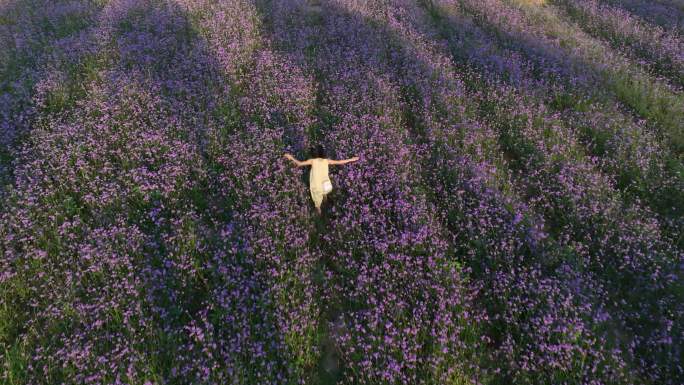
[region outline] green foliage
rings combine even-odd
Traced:
[[[3,372],[4,378],[0,377],[0,385],[22,385],[26,383],[28,371],[28,357],[23,345],[17,340],[14,344],[7,346],[0,343],[0,372]],[[0,322],[2,322],[2,316],[0,313]]]
[[[660,86],[639,75],[633,74],[627,70],[616,70],[608,77],[610,87],[616,95],[634,110],[639,115],[658,123],[662,128],[670,143],[674,152],[680,155],[684,150],[684,98],[680,96],[671,94]]]

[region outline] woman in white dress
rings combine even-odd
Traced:
[[[352,162],[358,161],[359,157],[354,157],[342,160],[334,160],[326,158],[322,146],[317,146],[315,153],[315,157],[304,161],[299,161],[287,152],[284,157],[290,160],[298,167],[311,166],[310,177],[310,192],[318,214],[321,214],[321,206],[323,199],[332,189],[332,185],[329,177],[328,170],[328,165],[341,165]]]

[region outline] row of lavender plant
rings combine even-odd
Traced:
[[[600,3],[594,0],[558,1],[557,3],[566,10],[566,14],[578,22],[581,27],[593,35],[606,39],[614,48],[622,51],[631,49],[651,67],[657,75],[668,77],[675,84],[680,86],[684,85],[684,41],[675,34],[669,33],[660,27],[650,25],[635,17],[625,10]]]
[[[401,21],[421,12],[410,6],[373,11],[366,4],[353,3],[345,7],[363,14],[383,14],[391,19],[390,25],[400,29],[402,37],[410,40],[406,49],[401,58],[393,57],[396,82],[418,91],[417,100],[406,99],[414,118],[405,123],[430,147],[433,155],[424,158],[428,172],[427,179],[437,192],[438,205],[451,230],[457,237],[454,244],[464,263],[476,271],[473,277],[483,288],[483,303],[491,320],[479,319],[497,348],[494,356],[503,360],[483,370],[496,381],[514,377],[518,382],[552,378],[576,381],[592,369],[603,373],[595,373],[595,378],[620,378],[611,361],[621,359],[601,350],[602,346],[575,342],[575,332],[591,340],[591,324],[583,321],[591,316],[587,306],[576,306],[571,299],[572,291],[562,275],[575,273],[555,274],[542,273],[555,268],[542,265],[540,255],[531,251],[544,236],[536,227],[530,213],[519,206],[511,212],[508,207],[515,205],[515,201],[491,189],[491,177],[485,170],[491,167],[484,163],[477,165],[467,158],[477,155],[491,138],[486,127],[464,120],[463,112],[469,108],[461,79],[448,70],[449,61],[425,48],[426,43]],[[581,357],[592,357],[595,367],[580,367]],[[466,133],[449,126],[455,123],[468,124],[470,131]],[[392,31],[380,30],[386,40],[397,40]],[[465,134],[461,147],[448,144]],[[412,46],[422,42],[422,50]],[[530,325],[541,325],[530,332]],[[443,76],[444,72],[451,73],[451,77]],[[542,326],[554,324],[553,329]],[[524,215],[528,220],[521,224]],[[551,330],[565,330],[558,333]]]
[[[684,35],[684,4],[679,0],[658,0],[654,1],[650,0],[602,0],[602,2],[612,6],[622,8],[639,17],[649,22],[662,27],[669,31]]]
[[[2,146],[3,158],[0,162],[2,184],[0,196],[0,204],[2,213],[15,211],[10,207],[15,200],[10,198],[13,182],[12,170],[28,159],[19,155],[19,145],[30,135],[32,126],[46,125],[38,117],[39,112],[58,114],[64,102],[73,102],[78,98],[76,85],[81,68],[96,51],[99,43],[94,27],[102,7],[94,4],[80,4],[72,2],[7,2],[2,5],[3,23],[0,28],[4,49],[2,73]],[[0,249],[3,274],[0,286],[0,300],[5,305],[0,313],[0,349],[2,353],[3,380],[21,384],[28,369],[26,361],[27,354],[25,335],[28,313],[27,304],[30,298],[26,281],[4,281],[10,278],[15,270],[9,267],[9,262],[13,256],[11,249],[6,249],[6,243]],[[7,216],[3,216],[0,227],[5,227]],[[4,240],[11,244],[13,240],[10,234]],[[32,271],[42,278],[43,273],[37,269]],[[26,221],[26,226],[32,226],[33,222]]]
[[[572,150],[572,140],[559,142],[551,141],[552,147],[541,146],[539,148],[548,160],[544,161],[548,165],[541,167],[533,158],[539,154],[528,154],[533,162],[530,168],[534,171],[530,180],[524,183],[528,186],[532,184],[538,187],[532,190],[538,193],[548,190],[550,192],[541,195],[555,195],[562,196],[575,204],[568,207],[568,202],[563,203],[556,198],[557,208],[548,213],[548,208],[541,207],[542,212],[547,211],[547,219],[556,219],[556,226],[566,227],[559,235],[561,239],[568,236],[568,229],[575,228],[573,237],[581,240],[595,250],[590,252],[606,256],[613,255],[621,259],[629,256],[630,252],[626,253],[608,241],[597,242],[591,238],[608,234],[620,235],[636,233],[638,237],[629,241],[632,247],[652,254],[643,260],[646,265],[633,269],[632,273],[620,272],[627,277],[631,275],[638,278],[646,273],[642,268],[651,271],[658,271],[663,268],[669,272],[662,275],[665,281],[669,283],[670,288],[663,291],[659,288],[652,290],[650,295],[644,295],[640,299],[634,298],[635,302],[643,306],[656,300],[660,301],[670,297],[671,310],[665,310],[659,317],[655,317],[649,325],[655,325],[654,330],[669,330],[673,318],[667,315],[667,311],[679,312],[677,305],[676,293],[677,287],[677,265],[682,255],[670,246],[669,241],[660,234],[657,221],[649,220],[643,220],[643,214],[638,205],[632,209],[627,209],[632,213],[625,216],[619,198],[612,193],[610,183],[594,172],[588,171],[593,167],[591,162],[582,165],[582,156],[578,160],[576,151]],[[666,352],[661,357],[660,371],[667,377],[676,375],[677,370],[667,374],[670,367],[670,360],[678,354],[678,342],[671,346],[667,339],[662,340],[656,336],[648,336],[641,346],[650,346],[645,350],[652,349],[659,351],[663,348]],[[524,131],[532,129],[532,125],[523,122],[523,127],[528,124],[518,136],[522,135],[522,142],[516,145],[514,136],[513,146],[518,146],[522,154],[529,151],[529,143],[539,143],[543,135],[558,136],[551,133],[539,132],[535,134],[529,132],[525,135]],[[513,100],[507,102],[503,100],[500,104],[507,112],[498,118],[505,122],[515,122],[515,118],[519,116],[520,106],[525,105],[524,100]],[[592,210],[600,210],[597,216],[602,218],[603,224],[598,226],[591,222],[578,226]],[[557,178],[554,174],[560,170],[575,168],[579,165],[572,183],[567,183],[566,177]],[[531,117],[536,116],[533,120],[540,122],[546,121],[553,124],[553,120],[543,119],[544,109],[536,111],[526,111]],[[678,325],[669,333],[679,342]],[[557,185],[566,186],[566,191],[552,193]],[[539,183],[542,179],[535,180],[539,173],[546,174],[547,181]],[[580,175],[586,178],[587,171],[594,174],[594,179],[579,179]],[[654,285],[643,281],[641,285],[645,291]],[[651,243],[653,239],[660,245],[655,252]],[[554,124],[547,125],[557,133],[560,127]],[[642,339],[644,334],[653,332],[646,328],[639,333]],[[642,317],[650,318],[650,312],[642,312]],[[504,127],[511,128],[517,124],[506,123]],[[581,251],[580,255],[588,258],[587,251]],[[579,203],[574,197],[582,197],[583,203]],[[573,206],[578,207],[587,206],[587,209],[573,209]],[[610,283],[614,277],[609,275],[606,282]],[[637,355],[651,356],[643,351]],[[630,309],[626,305],[619,313]],[[629,313],[629,317],[619,317],[628,320],[633,316]],[[569,222],[563,222],[574,216],[575,218]],[[655,371],[648,368],[645,372],[649,373]],[[572,214],[574,210],[583,215]],[[640,326],[639,322],[629,327]],[[627,291],[632,290],[626,285]],[[560,160],[565,155],[566,160]],[[648,263],[649,258],[654,261]],[[561,165],[567,162],[566,167]],[[611,230],[606,232],[606,227]],[[662,346],[657,345],[662,341]]]
[[[642,344],[648,346],[646,350],[652,349],[657,352],[663,350],[663,353],[655,366],[661,365],[656,371],[664,372],[666,378],[677,375],[681,369],[676,369],[668,373],[671,360],[678,355],[680,335],[681,324],[670,330],[672,323],[679,318],[673,317],[667,312],[672,311],[676,313],[681,312],[681,308],[677,306],[677,283],[676,279],[677,265],[681,257],[677,250],[670,247],[667,238],[663,238],[659,233],[658,222],[651,220],[641,221],[643,215],[638,205],[633,209],[629,219],[622,221],[618,219],[621,212],[621,204],[619,200],[612,202],[604,202],[598,206],[603,208],[600,216],[606,216],[611,224],[607,226],[613,234],[627,234],[631,233],[642,234],[641,239],[630,241],[631,247],[638,249],[651,251],[650,241],[654,239],[659,246],[654,247],[659,250],[642,260],[647,264],[641,267],[659,274],[658,270],[662,268],[668,272],[660,274],[669,287],[663,290],[660,286],[650,291],[653,282],[642,282],[640,287],[654,296],[644,295],[635,299],[637,306],[647,306],[654,301],[670,301],[669,310],[660,311],[660,315],[652,318],[655,333],[668,333],[676,339],[674,346],[669,346],[668,338],[661,339],[659,335],[649,336],[645,339],[651,339]],[[578,183],[589,187],[590,193],[585,193],[594,197],[587,200],[587,204],[591,199],[600,199],[604,196],[610,200],[615,200],[616,196],[605,179],[601,181],[602,176],[596,175],[597,181]],[[573,150],[563,150],[562,141],[568,139],[561,137],[559,142],[551,141],[547,148],[552,150],[553,156],[569,154],[570,164],[578,162],[581,169],[580,175],[593,168],[591,162],[582,166],[581,159],[572,159],[577,156]],[[525,105],[525,100],[515,100],[509,108],[508,116],[500,116],[507,120],[517,115],[520,110],[520,106]],[[543,143],[542,136],[538,134],[523,138],[523,150],[527,150],[531,143]],[[598,247],[603,250],[613,250],[612,255],[619,255],[624,251],[618,251],[608,242]],[[626,277],[641,277],[646,271],[641,271],[637,268],[631,272],[624,273]],[[561,218],[567,209],[550,214],[548,218]],[[589,232],[597,235],[605,233],[605,229],[600,226]],[[653,332],[648,327],[638,333],[637,342],[644,334]],[[585,242],[593,243],[590,238],[586,239],[585,234],[575,235]],[[545,184],[546,189],[555,185],[556,181],[552,179]],[[650,319],[650,311],[642,311],[641,316]],[[642,351],[638,355],[649,357],[651,353]],[[596,189],[596,182],[607,187],[602,189]],[[502,103],[490,97],[488,102],[496,101],[504,107],[506,103]],[[632,315],[630,314],[622,320],[629,320]],[[652,369],[648,368],[643,372],[650,373]],[[624,309],[620,309],[618,313],[628,309],[627,305]],[[549,175],[553,176],[555,171],[552,169]],[[604,282],[612,282],[604,277]],[[626,252],[623,256],[628,256],[630,252]],[[580,214],[576,221],[581,221]],[[485,90],[485,94],[493,90]],[[637,321],[634,325],[641,326]],[[654,259],[648,263],[648,258]],[[661,262],[660,257],[666,258]],[[566,149],[573,148],[566,145]],[[649,263],[655,265],[648,267]],[[628,291],[633,290],[627,286]],[[493,120],[491,124],[497,124]],[[640,293],[637,289],[634,293]],[[543,134],[548,135],[548,131]]]
[[[331,2],[312,7],[304,2],[283,1],[265,8],[263,13],[273,15],[273,38],[296,62],[307,63],[319,82],[317,115],[321,122],[314,133],[338,158],[356,154],[362,158],[358,164],[332,171],[338,190],[319,246],[327,259],[323,301],[327,303],[330,337],[340,353],[340,382],[345,383],[445,383],[451,381],[470,381],[468,363],[459,360],[470,347],[464,345],[463,335],[472,332],[472,320],[466,318],[464,311],[470,306],[468,293],[462,286],[460,269],[449,257],[449,239],[426,196],[427,187],[422,184],[420,163],[416,162],[416,154],[425,152],[418,144],[411,142],[407,132],[401,125],[402,101],[398,98],[399,90],[391,77],[391,70],[381,58],[390,54],[383,38],[360,17]]]
[[[75,50],[72,57],[74,65],[78,60],[78,52],[85,54],[87,50],[78,45],[84,42],[83,35],[87,33],[85,30],[94,23],[97,13],[101,6],[95,3],[66,1],[47,2],[36,0],[34,1],[7,1],[0,5],[0,201],[11,179],[12,163],[17,144],[26,133],[35,115],[35,107],[32,103],[36,82],[48,75],[40,68],[45,68],[46,62],[56,63],[51,57],[64,51],[67,45],[71,45]]]
[[[606,262],[597,262],[596,257],[606,258],[629,259],[633,253],[650,253],[641,262],[641,266],[631,265],[631,272],[619,272],[626,277],[637,278],[649,271],[659,274],[660,268],[668,271],[661,277],[668,283],[669,289],[658,288],[639,298],[634,298],[635,306],[646,306],[669,298],[670,304],[659,309],[660,316],[651,318],[650,310],[641,313],[641,320],[650,319],[649,326],[635,332],[643,350],[636,356],[649,357],[651,350],[662,352],[658,369],[647,367],[641,370],[646,373],[660,372],[655,377],[674,378],[680,369],[670,372],[670,363],[678,353],[678,342],[673,346],[659,335],[648,335],[656,329],[657,333],[665,332],[678,341],[682,338],[678,326],[670,330],[674,318],[669,315],[671,311],[680,312],[676,296],[678,264],[682,254],[672,248],[668,240],[660,235],[657,221],[642,219],[643,213],[638,206],[629,209],[628,220],[624,218],[623,205],[612,190],[610,183],[592,170],[592,162],[583,163],[581,154],[574,150],[573,139],[560,131],[560,127],[544,116],[545,112],[543,106],[535,106],[523,99],[505,100],[516,96],[508,94],[502,100],[495,96],[498,92],[490,89],[487,95],[488,102],[498,107],[485,110],[493,119],[489,121],[495,125],[497,120],[509,122],[521,117],[543,123],[536,134],[528,130],[535,130],[534,125],[523,121],[522,130],[506,133],[506,137],[512,139],[512,149],[525,158],[533,172],[523,178],[522,184],[536,193],[544,203],[535,207],[540,212],[545,213],[551,229],[564,245],[577,248],[576,241],[586,245],[576,252],[588,267],[602,271],[604,285],[609,285],[615,276],[610,273],[611,268],[601,266]],[[623,239],[634,232],[640,236],[627,242],[634,251],[621,250],[610,241],[598,239],[608,234]],[[615,304],[617,317],[626,322],[634,315],[630,307]],[[596,218],[593,222],[600,220],[605,224],[583,223],[587,216]],[[653,282],[642,282],[639,290],[649,290]],[[566,175],[555,176],[558,171],[569,172],[573,175],[571,183]],[[643,326],[636,323],[626,327],[639,329]],[[501,125],[505,131],[517,123]],[[624,286],[619,292],[631,291],[631,286]],[[654,248],[653,241],[660,246]],[[557,186],[564,186],[559,192]]]
[[[618,235],[631,233],[636,229],[650,229],[651,234],[643,236],[640,240],[633,240],[630,246],[643,251],[649,249],[651,240],[655,240],[659,244],[658,249],[665,258],[668,254],[672,258],[675,252],[670,248],[666,241],[660,241],[661,237],[658,233],[657,220],[655,223],[647,221],[641,221],[633,212],[639,210],[638,205],[630,216],[631,220],[628,226],[620,226],[620,220],[613,220],[609,219],[610,224],[599,229],[592,230],[587,225],[584,229],[585,232],[597,236],[607,230],[611,233]],[[605,180],[601,180],[601,175],[595,175],[596,181],[583,181],[575,180],[580,186],[572,186],[565,182],[568,191],[564,191],[562,195],[568,195],[568,193],[572,193],[571,188],[576,192],[582,191],[582,195],[591,195],[588,201],[583,203],[584,205],[590,200],[598,199],[602,202],[598,206],[601,212],[598,216],[604,215],[608,218],[620,218],[619,215],[621,207],[620,201],[612,202],[611,195],[615,194],[610,192],[610,187]],[[663,330],[658,326],[662,326],[667,330],[667,323],[672,322],[672,318],[667,314],[674,309],[677,312],[676,297],[673,301],[673,285],[676,291],[676,282],[672,282],[677,278],[671,274],[672,270],[672,264],[677,262],[675,258],[674,262],[672,259],[664,261],[652,261],[655,265],[656,273],[659,268],[666,268],[669,272],[662,275],[669,283],[670,288],[662,291],[659,289],[653,291],[656,297],[660,295],[663,299],[668,298],[669,304],[660,309],[659,313],[662,318],[654,317],[659,322],[665,322],[665,324],[654,327],[659,331]],[[582,166],[581,159],[576,159],[571,157],[563,163],[568,163],[566,168],[580,166],[579,176],[593,168],[591,164]],[[548,178],[553,176],[553,169],[549,172],[545,171],[543,173],[547,175],[547,180],[541,183],[535,185],[543,192],[559,182]],[[561,136],[560,139],[553,147],[549,146],[554,155],[572,154],[572,151],[564,150],[560,144],[569,139]],[[569,218],[574,217],[561,210],[560,210],[549,215],[547,207],[538,207],[538,211],[548,213],[547,220],[565,216]],[[590,265],[596,262],[595,257],[586,253],[579,253],[573,257],[577,258],[584,259],[584,263]],[[592,253],[596,252],[603,253],[613,249],[609,241],[598,246],[599,250],[592,250]],[[676,346],[674,352],[671,350],[663,355],[667,365],[676,355]],[[528,143],[540,143],[541,139],[537,133],[536,137],[530,137],[528,131],[527,136]],[[584,239],[584,234],[579,235],[573,234],[574,242],[578,241],[590,243],[592,241]],[[637,268],[630,273],[625,273],[625,276],[637,277],[644,273]],[[570,236],[567,232],[561,236],[560,247],[568,246],[566,238]],[[637,302],[643,304],[655,299],[646,296],[636,299]],[[514,104],[519,112],[521,105],[525,104],[525,100],[516,100]],[[498,100],[489,96],[489,103],[493,99],[494,104],[505,104],[503,100]],[[642,289],[648,289],[652,283],[647,282],[642,284]],[[613,251],[605,254],[616,256],[617,254],[619,260],[620,252]],[[601,280],[603,285],[610,284],[610,279],[606,280],[604,276]],[[510,136],[514,138],[519,134],[523,134],[523,143],[525,140],[524,133],[514,133]],[[649,258],[660,258],[661,256],[657,252]],[[508,116],[498,116],[501,118],[510,118],[512,114],[509,109]],[[579,222],[581,215],[577,215],[574,219],[575,223]],[[533,116],[535,115],[542,116],[544,111],[540,112],[533,112]],[[641,317],[650,318],[648,313],[642,313]],[[630,317],[619,317],[623,314],[618,314],[618,318],[626,320]],[[677,329],[676,328],[672,334],[678,338]],[[626,305],[624,309],[618,309],[618,313],[627,310]],[[531,186],[532,182],[526,181],[525,185]],[[543,168],[544,169],[551,169],[550,164]],[[569,207],[563,207],[564,210],[573,210]],[[490,123],[496,124],[494,118]],[[647,259],[642,263],[649,264]],[[627,252],[622,256],[628,256],[629,252]],[[646,270],[654,270],[652,266]],[[547,194],[555,195],[554,191]],[[485,94],[492,91],[488,89]],[[552,165],[557,166],[553,160]],[[533,167],[539,166],[538,164],[534,164]],[[560,202],[554,202],[556,206]],[[632,290],[628,286],[627,291]],[[579,164],[575,165],[576,162],[580,162]],[[587,213],[580,212],[582,215]],[[533,177],[529,179],[535,180]],[[594,262],[589,261],[594,260]]]
[[[650,131],[649,126],[619,112],[619,106],[604,98],[597,98],[597,91],[586,90],[578,92],[572,84],[546,80],[561,77],[571,82],[579,74],[572,70],[572,65],[562,61],[563,54],[551,45],[536,49],[541,56],[527,51],[509,50],[499,46],[512,44],[535,45],[537,41],[523,38],[522,42],[515,40],[504,43],[497,42],[502,38],[481,29],[452,2],[439,2],[440,13],[452,24],[458,23],[468,26],[457,30],[452,29],[448,39],[460,48],[454,51],[459,60],[474,64],[485,73],[510,83],[530,98],[544,103],[562,119],[568,128],[578,130],[577,134],[592,155],[600,157],[601,168],[615,177],[619,188],[624,191],[627,198],[642,200],[668,221],[681,219],[681,190],[678,186],[681,182],[681,163]],[[676,235],[679,226],[675,223],[669,226]],[[588,79],[579,78],[573,82],[589,83]],[[506,8],[499,7],[498,12],[505,14]],[[524,28],[524,22],[519,22],[519,29]],[[557,58],[549,61],[549,56]],[[499,23],[493,19],[490,23]]]
[[[262,47],[263,41],[250,37],[258,23],[255,7],[247,2],[229,2],[213,8],[210,3],[187,2],[186,6],[199,8],[200,13],[213,16],[200,25],[223,72],[230,75],[233,83],[220,93],[215,111],[220,117],[216,127],[212,128],[208,159],[213,176],[210,191],[219,191],[217,200],[231,205],[231,220],[240,235],[236,238],[244,247],[237,255],[254,275],[255,285],[217,285],[207,311],[197,323],[206,339],[192,342],[189,347],[201,356],[198,362],[186,362],[194,372],[206,371],[202,378],[221,382],[229,379],[240,382],[257,383],[307,382],[308,374],[317,359],[317,307],[313,302],[315,294],[311,276],[319,257],[308,249],[309,231],[306,193],[298,179],[285,172],[287,166],[281,158],[283,142],[294,142],[301,146],[306,142],[302,135],[303,127],[307,127],[310,98],[308,79],[264,46],[253,55],[249,54],[250,47]],[[225,253],[223,261],[206,270],[222,272],[221,263],[230,263],[236,256],[233,251]],[[235,316],[241,320],[235,329]],[[233,287],[232,292],[227,292],[225,286]],[[242,24],[235,25],[235,20],[242,20]]]
[[[287,172],[290,167],[282,158],[285,145],[293,145],[297,150],[307,146],[305,129],[312,124],[311,112],[314,98],[311,80],[296,67],[273,52],[259,34],[259,40],[248,39],[241,45],[235,45],[235,37],[247,35],[250,29],[240,25],[231,25],[235,19],[248,19],[252,29],[261,24],[256,7],[249,2],[234,2],[241,7],[201,9],[203,15],[213,15],[199,27],[205,31],[212,51],[232,80],[233,85],[222,93],[218,110],[223,118],[215,129],[209,159],[216,176],[212,190],[219,191],[221,199],[226,202],[234,201],[232,215],[250,252],[242,258],[258,267],[264,288],[271,298],[278,333],[282,336],[281,347],[273,358],[278,359],[264,367],[245,363],[242,369],[249,373],[248,381],[263,382],[261,374],[279,374],[269,379],[275,383],[288,382],[306,383],[318,359],[319,334],[317,297],[319,292],[313,281],[321,257],[319,251],[309,246],[312,228],[309,222],[310,206],[305,186],[294,174]],[[240,356],[249,357],[249,352],[239,352],[240,345],[227,344],[220,357],[208,357],[219,373],[225,370],[219,362]],[[221,324],[205,322],[205,327],[215,331],[218,341],[224,335],[222,329],[230,324],[233,316],[231,305],[220,310],[224,317]],[[247,46],[259,47],[256,53],[242,61],[235,59],[243,57]],[[286,365],[287,372],[277,373],[277,365]],[[242,316],[251,317],[247,308]],[[187,2],[192,7],[197,7],[197,2]],[[237,120],[239,129],[231,128]]]
[[[498,101],[485,105],[484,117],[496,115],[498,109],[513,111],[520,105],[530,105],[538,111],[528,119],[524,116],[517,116],[541,126],[554,127],[554,129],[540,130],[529,142],[533,144],[546,142],[545,146],[560,145],[558,152],[570,158],[575,158],[592,163],[600,162],[601,168],[609,171],[620,170],[617,163],[630,158],[641,158],[638,164],[643,167],[654,161],[655,151],[646,147],[635,153],[631,147],[623,149],[625,159],[610,159],[611,154],[605,154],[609,159],[601,159],[593,157],[585,157],[581,148],[573,143],[581,139],[582,132],[573,132],[573,124],[577,120],[559,114],[553,106],[554,102],[546,93],[553,95],[558,89],[556,84],[546,84],[533,78],[528,70],[531,65],[520,57],[500,49],[487,40],[487,35],[476,27],[461,15],[454,17],[453,8],[441,7],[439,11],[444,13],[436,16],[442,18],[442,26],[452,27],[460,23],[468,27],[457,30],[451,27],[447,30],[454,57],[459,62],[476,63],[476,70],[482,71],[487,80],[484,84],[478,80],[469,82],[474,87],[487,87],[492,88],[482,94],[494,92],[500,95],[491,98]],[[668,185],[676,187],[677,180],[666,174],[661,176]],[[629,138],[612,138],[614,142],[630,139]],[[487,46],[487,48],[474,50],[473,46]],[[583,111],[572,111],[572,115],[580,115]],[[597,117],[592,121],[596,126],[599,122]],[[505,68],[495,64],[505,62]],[[590,113],[585,119],[595,118]],[[531,87],[535,88],[534,92],[527,91]],[[611,163],[606,168],[605,160]],[[503,85],[500,80],[506,80]],[[471,27],[475,31],[468,31]]]
[[[568,330],[578,327],[577,331],[590,341],[593,332],[590,307],[588,303],[577,304],[567,301],[574,291],[569,289],[569,276],[583,274],[572,269],[570,265],[553,264],[551,255],[565,252],[559,245],[548,241],[540,242],[544,235],[538,230],[539,220],[531,212],[518,205],[515,215],[502,208],[512,204],[509,197],[476,197],[476,202],[495,201],[504,207],[487,212],[509,226],[506,230],[496,229],[502,237],[521,237],[521,230],[525,237],[508,243],[513,249],[503,250],[496,241],[489,245],[486,260],[494,262],[501,251],[509,258],[503,258],[504,266],[489,265],[485,263],[486,270],[496,274],[496,279],[503,279],[511,284],[500,287],[494,284],[494,295],[504,296],[510,302],[502,304],[507,313],[505,318],[495,313],[494,318],[507,320],[507,325],[495,324],[508,334],[506,343],[502,344],[502,350],[515,363],[504,372],[508,376],[514,375],[521,381],[552,378],[578,381],[584,370],[591,370],[577,365],[578,357],[591,356],[603,373],[594,373],[595,378],[609,378],[620,375],[611,371],[611,361],[620,362],[621,357],[602,351],[601,345],[583,344],[573,339],[567,340],[568,335],[558,334],[545,334],[543,326],[531,335],[526,333],[525,322],[535,323],[544,318],[544,324],[556,324],[556,330]],[[535,300],[536,296],[529,293],[539,293],[541,301],[535,305],[535,316],[528,318],[519,312],[518,303],[526,303],[529,307]],[[553,299],[566,305],[556,304],[556,308],[565,310],[559,313],[546,308],[546,299],[543,293],[554,292]],[[434,84],[421,87],[423,95],[430,95],[431,90],[445,91]],[[437,91],[432,102],[438,105],[444,103],[443,96]],[[547,250],[536,251],[537,243],[546,243]],[[527,255],[522,266],[516,255]],[[423,113],[428,122],[434,121],[429,114]],[[511,344],[509,338],[518,339],[518,344]],[[411,27],[404,26],[404,33],[411,32]],[[413,32],[412,41],[420,41]],[[524,287],[524,294],[515,291]],[[432,65],[443,70],[443,65]],[[405,13],[416,14],[415,9]],[[554,368],[563,368],[560,374]],[[526,223],[521,223],[523,218],[527,218]],[[472,229],[473,223],[466,223]],[[492,90],[483,90],[484,94]],[[482,218],[481,212],[477,217]],[[542,258],[547,259],[544,264]]]
[[[313,256],[308,255],[302,221],[306,214],[303,187],[284,193],[281,186],[298,186],[278,157],[284,136],[293,137],[306,125],[306,79],[265,49],[259,49],[254,8],[238,0],[210,4],[190,3],[114,1],[107,4],[91,37],[109,49],[110,62],[85,83],[83,99],[41,115],[22,150],[8,208],[0,223],[2,238],[2,321],[10,326],[2,341],[13,356],[3,357],[3,380],[45,383],[191,383],[275,383],[307,381],[302,372],[316,355],[312,334],[316,321],[309,275]],[[45,105],[45,99],[65,88],[59,77],[43,83],[36,105]],[[206,39],[198,37],[188,19],[200,19]],[[195,6],[205,5],[199,14],[191,14]],[[254,72],[244,72],[253,62]]]
[[[622,55],[604,44],[588,36],[577,27],[568,23],[558,16],[558,11],[551,5],[541,6],[518,2],[487,1],[481,2],[460,1],[457,3],[474,16],[477,22],[496,35],[501,43],[524,54],[533,60],[537,66],[546,67],[550,64],[562,79],[574,87],[579,86],[598,94],[595,84],[602,84],[609,93],[603,96],[615,98],[638,115],[645,118],[658,127],[658,132],[665,137],[666,141],[676,153],[681,153],[681,130],[684,113],[682,109],[681,95],[671,90],[669,85],[651,77],[636,63],[631,62]]]
[[[666,160],[657,161],[663,155],[654,139],[645,133],[639,133],[642,127],[632,127],[628,134],[616,135],[606,143],[592,143],[588,150],[590,157],[585,157],[584,152],[576,142],[585,142],[584,132],[575,128],[577,124],[599,126],[605,124],[617,125],[630,123],[613,116],[604,116],[601,105],[598,110],[559,111],[555,106],[557,93],[565,93],[564,86],[535,79],[528,69],[533,65],[516,55],[496,47],[486,33],[475,26],[463,15],[454,14],[454,8],[440,5],[440,17],[444,19],[443,26],[461,24],[468,27],[447,30],[455,59],[468,65],[475,64],[476,70],[483,72],[488,82],[483,83],[478,79],[471,83],[471,88],[489,87],[489,91],[482,93],[486,96],[493,93],[492,102],[484,102],[483,118],[497,124],[497,113],[510,114],[507,125],[526,124],[537,126],[538,133],[528,141],[533,148],[538,143],[549,147],[558,146],[557,151],[569,157],[594,164],[607,173],[608,180],[615,178],[617,185],[625,194],[628,201],[632,201],[635,195],[658,212],[668,214],[663,221],[677,233],[677,227],[678,212],[681,208],[676,197],[682,194],[677,186],[681,183]],[[514,112],[521,105],[530,105],[536,112],[528,117]],[[507,132],[505,139],[508,143],[522,138]],[[598,152],[604,158],[597,158],[592,146],[609,147]],[[640,134],[639,143],[630,143],[632,136]],[[595,135],[610,135],[599,128]],[[637,173],[635,178],[623,175],[630,172]],[[657,189],[647,186],[651,184],[658,185]],[[642,180],[648,180],[653,183],[645,184]],[[635,187],[637,181],[641,182]]]

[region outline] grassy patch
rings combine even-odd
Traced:
[[[5,372],[0,377],[0,385],[21,385],[26,384],[28,373],[28,355],[23,345],[18,340],[15,343],[8,346],[4,346],[0,343],[0,371]]]
[[[62,83],[56,88],[50,91],[46,96],[44,105],[41,112],[45,114],[58,114],[69,110],[75,107],[77,101],[87,97],[87,92],[86,85],[91,82],[99,79],[99,71],[107,65],[107,55],[103,52],[95,54],[89,54],[72,63],[68,63],[63,71],[64,75]]]
[[[90,21],[82,15],[67,15],[54,21],[46,17],[43,20],[43,24],[47,33],[56,39],[60,39],[75,34],[88,26]]]

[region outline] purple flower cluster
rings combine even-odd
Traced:
[[[88,30],[94,24],[97,12],[102,8],[98,4],[72,1],[49,2],[39,1],[20,2],[16,1],[7,1],[0,5],[0,67],[3,71],[0,75],[0,199],[2,199],[6,184],[10,183],[13,166],[11,160],[16,149],[16,141],[26,134],[35,116],[36,105],[34,97],[39,88],[36,83],[40,81],[47,82],[49,77],[56,80],[55,67],[63,68],[76,60],[88,50]]]
[[[607,39],[615,48],[623,50],[633,48],[636,54],[645,59],[650,67],[670,78],[675,84],[684,85],[684,41],[676,34],[670,33],[658,26],[653,26],[646,23],[622,9],[603,4],[593,0],[571,0],[559,2],[567,9],[569,15],[579,21],[582,27],[591,33]]]
[[[536,8],[508,1],[308,0],[157,0],[57,1],[6,1],[0,7],[0,95],[0,383],[156,384],[458,384],[578,384],[681,383],[684,327],[681,158],[670,130],[677,121],[628,110],[607,62],[641,75],[641,65],[611,49],[602,57],[591,56],[603,43],[569,24],[555,6]],[[570,0],[561,3],[589,11],[576,21],[593,34],[598,22],[655,66],[674,67],[676,51],[651,39],[657,31],[679,38],[630,16],[612,22],[600,14],[597,2]],[[359,156],[361,161],[330,169],[334,189],[317,217],[308,192],[308,170],[294,168],[281,157],[285,151],[304,159],[315,144],[323,144],[332,159]],[[554,17],[564,22],[560,30],[547,25]],[[561,30],[575,35],[553,38]]]
[[[648,0],[603,0],[602,2],[612,6],[621,8],[644,20],[662,27],[680,35],[684,35],[684,4],[679,0],[658,0],[654,1]]]

